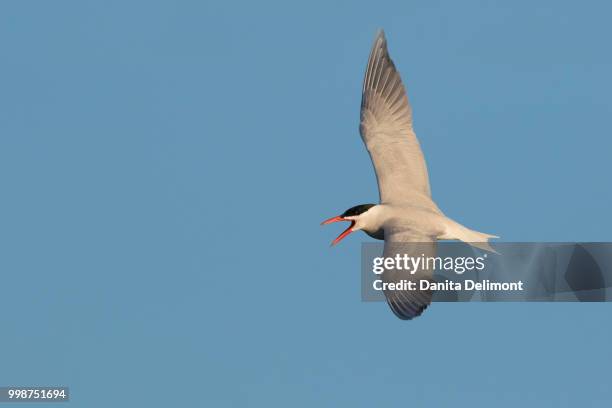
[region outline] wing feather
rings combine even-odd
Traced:
[[[419,290],[420,280],[426,280],[433,281],[433,270],[428,270],[423,267],[415,271],[411,271],[404,269],[387,269],[382,276],[383,283],[398,283],[404,281],[411,281],[415,282],[417,290],[385,290],[384,293],[388,304],[396,316],[403,320],[409,320],[421,315],[431,302],[433,294],[431,290]],[[432,237],[420,236],[408,231],[385,231],[385,243],[383,256],[394,258],[399,254],[402,259],[404,255],[417,258],[422,257],[434,257],[436,253],[436,243]]]
[[[412,127],[412,113],[402,81],[388,52],[384,32],[380,31],[377,35],[368,62],[363,86],[360,133],[372,160],[378,180],[380,199],[381,203],[399,203],[413,201],[414,195],[423,195],[427,197],[431,196],[426,164],[418,141]]]

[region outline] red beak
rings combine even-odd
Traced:
[[[321,223],[321,225],[325,225],[337,222],[344,221],[349,222],[351,223],[349,227],[345,230],[333,241],[332,240],[331,246],[338,244],[338,243],[352,232],[353,232],[352,229],[355,224],[355,221],[348,219],[346,219],[340,216],[336,216],[326,220]]]

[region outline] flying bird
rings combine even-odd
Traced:
[[[360,134],[370,156],[376,174],[379,192],[379,204],[362,204],[350,208],[340,215],[326,220],[322,225],[343,221],[351,223],[331,244],[336,244],[353,232],[361,230],[373,238],[385,241],[383,257],[393,257],[398,253],[411,253],[415,256],[435,256],[436,240],[460,240],[478,248],[494,252],[488,243],[489,239],[499,237],[472,230],[445,216],[432,199],[426,163],[418,141],[413,129],[411,108],[400,76],[389,55],[385,35],[381,29],[377,34],[369,56],[363,85],[360,121]],[[398,318],[408,320],[420,315],[431,302],[432,293],[428,290],[384,290],[385,296],[388,304]],[[382,278],[384,282],[398,282],[402,280],[433,279],[432,271],[422,270],[412,274],[404,270],[391,269],[384,272]]]

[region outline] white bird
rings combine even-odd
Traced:
[[[425,160],[412,126],[412,113],[402,81],[389,55],[383,30],[377,33],[368,61],[362,93],[360,133],[372,160],[378,183],[380,204],[363,204],[350,208],[340,215],[326,220],[322,224],[344,221],[350,222],[350,226],[333,241],[334,246],[352,232],[362,230],[373,238],[385,240],[384,257],[392,257],[399,252],[413,252],[414,256],[435,255],[435,241],[440,240],[460,240],[476,247],[494,252],[488,243],[489,239],[498,237],[469,229],[445,216],[432,199]],[[386,291],[385,295],[390,308],[400,319],[411,319],[421,314],[431,301],[431,291]],[[383,281],[396,282],[406,279],[432,279],[432,271],[421,271],[414,276],[403,270],[387,270],[383,275]]]

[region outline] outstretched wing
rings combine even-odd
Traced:
[[[424,195],[430,198],[430,189],[426,164],[418,141],[412,127],[412,113],[402,81],[389,55],[384,33],[382,29],[377,35],[369,57],[363,87],[360,132],[374,166],[377,178],[381,203],[394,203],[411,201],[415,195]]]
[[[407,269],[403,263],[400,269],[386,269],[382,276],[383,283],[399,283],[414,282],[415,288],[411,290],[405,289],[385,290],[384,293],[388,304],[396,316],[403,320],[409,320],[421,315],[431,302],[432,298],[432,290],[420,290],[421,280],[433,281],[433,267],[429,270],[424,262],[427,258],[436,256],[436,242],[430,237],[416,235],[408,231],[385,231],[384,257],[395,258],[398,254],[402,260],[404,255],[416,259],[422,259],[420,267]],[[413,265],[408,261],[408,266]]]

